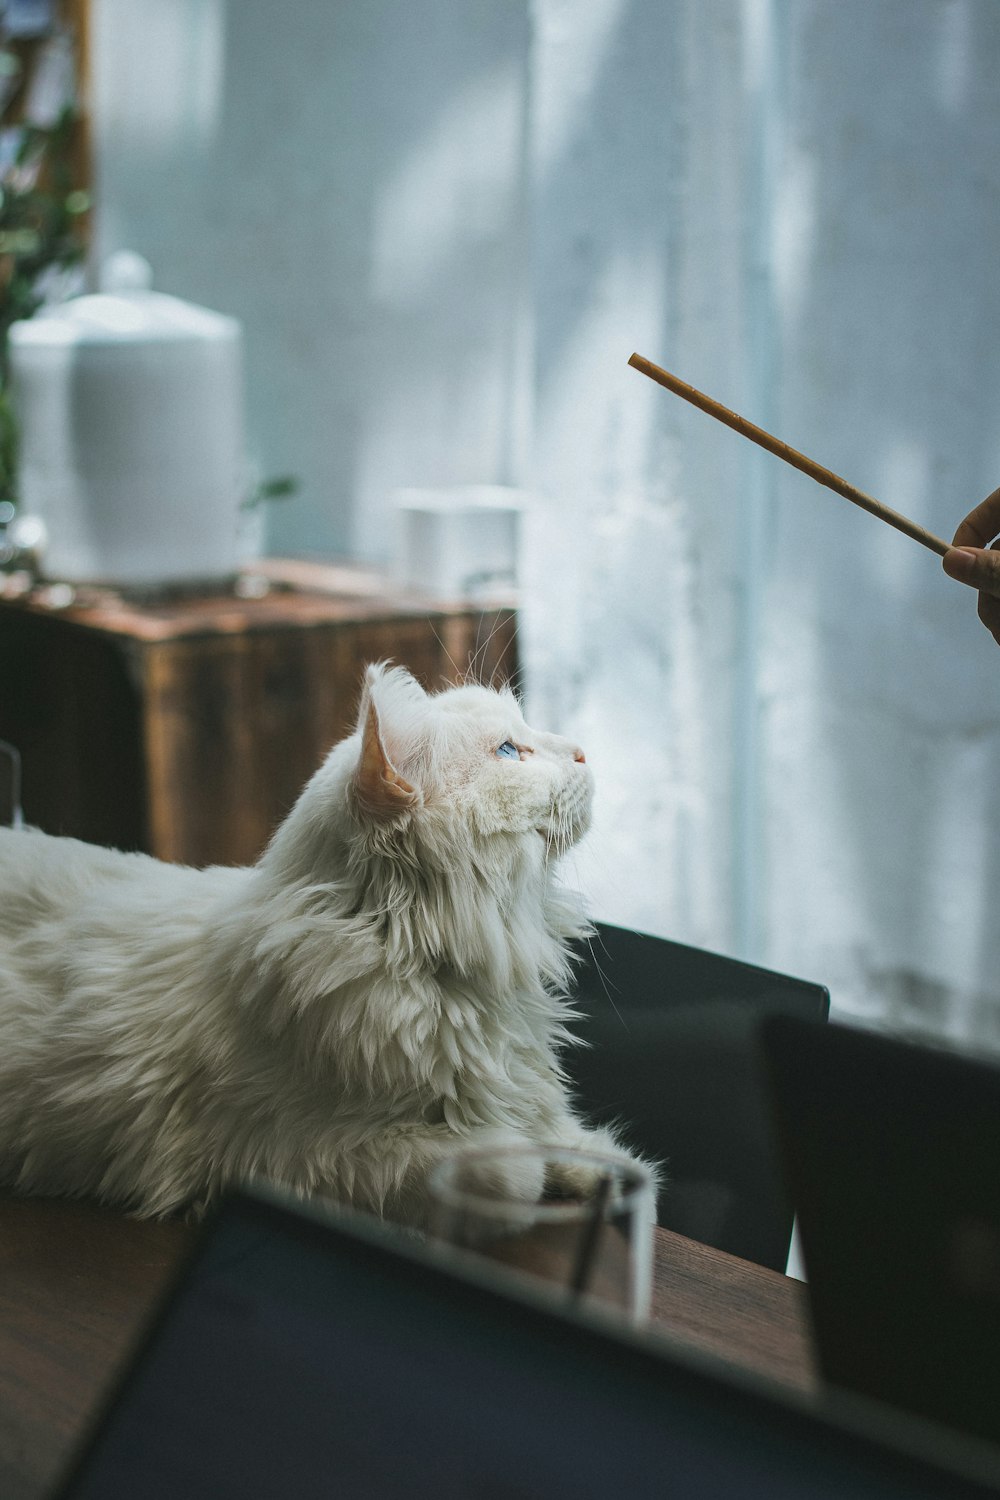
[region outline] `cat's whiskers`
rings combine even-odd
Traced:
[[[586,938],[594,970],[600,980],[605,996],[624,1028],[628,1031],[629,1027],[624,1016],[615,1002],[609,981],[594,951],[595,939],[599,934],[594,932]],[[602,940],[601,945],[606,953],[606,948]]]
[[[474,674],[475,681],[481,681],[482,677],[481,664],[498,628],[498,621],[491,630],[485,643],[481,641],[481,634],[483,626],[484,616],[481,614],[477,622],[476,643],[475,649],[470,658],[470,675]],[[495,686],[492,677],[489,686]]]
[[[488,683],[483,682],[483,664],[496,636],[507,621],[499,612],[485,641],[481,641],[480,637],[483,621],[481,616],[477,624],[476,648],[470,656],[468,670],[461,679],[465,685],[482,685],[498,691],[498,675],[502,673],[503,660],[514,644],[515,636],[511,633],[494,666]],[[510,677],[501,677],[499,687],[510,686]]]
[[[515,644],[515,636],[512,630],[494,665],[489,684],[495,690],[498,686],[498,675],[500,679],[499,686],[506,686],[514,692],[513,679],[510,674],[504,673],[504,660]],[[490,647],[505,621],[499,615],[484,647],[484,653]]]
[[[451,682],[456,685],[468,685],[468,677],[461,669],[448,648],[443,638],[432,621],[428,621],[433,635],[450,665],[452,674],[450,678],[445,676],[445,683]]]
[[[585,794],[582,790],[568,791],[564,787],[554,799],[544,824],[539,830],[545,841],[545,858],[561,856],[576,843],[582,831],[580,820]]]

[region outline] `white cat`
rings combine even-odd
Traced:
[[[0,1180],[31,1192],[96,1196],[148,1216],[204,1205],[228,1185],[259,1177],[301,1194],[320,1193],[405,1222],[420,1223],[428,1169],[458,1142],[527,1141],[614,1148],[608,1132],[588,1130],[573,1114],[556,1054],[564,1034],[567,940],[586,931],[577,903],[555,886],[552,863],[589,824],[593,782],[582,752],[564,738],[528,729],[512,694],[468,685],[428,696],[402,668],[370,667],[367,672],[357,731],[332,750],[255,867],[195,870],[30,831],[0,830]]]

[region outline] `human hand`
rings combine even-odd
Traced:
[[[979,590],[978,614],[982,622],[1000,645],[1000,522],[1000,487],[983,501],[962,521],[955,534],[951,548],[943,558],[944,571],[951,577]]]

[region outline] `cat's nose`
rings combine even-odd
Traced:
[[[574,753],[574,761],[577,763],[585,763],[586,759],[585,754],[581,748],[575,746]]]

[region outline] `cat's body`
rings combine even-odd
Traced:
[[[229,1184],[260,1177],[299,1193],[321,1193],[405,1221],[420,1222],[427,1171],[459,1142],[515,1139],[611,1147],[611,1136],[587,1130],[574,1116],[558,1065],[567,941],[585,928],[576,904],[553,883],[552,862],[590,820],[591,778],[581,753],[566,740],[528,730],[511,695],[469,686],[429,697],[401,670],[369,669],[357,733],[332,751],[255,867],[198,871],[29,831],[0,830],[0,1180],[33,1192],[95,1195],[147,1215],[205,1203]]]

